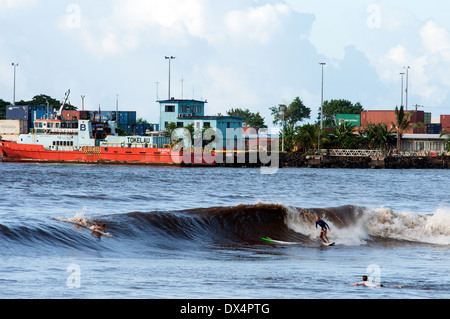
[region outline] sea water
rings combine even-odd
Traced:
[[[231,299],[341,299],[450,298],[450,264],[450,170],[397,170],[281,169],[274,175],[263,175],[258,168],[193,168],[134,166],[26,164],[0,163],[0,298],[127,299]],[[86,229],[53,219],[79,217],[93,224],[106,224],[112,238],[100,237]],[[314,222],[318,215],[330,225],[329,239],[338,243],[333,247],[322,247]],[[349,285],[361,280],[363,274],[380,287],[372,288]],[[266,236],[296,244],[290,245],[270,244],[260,238]]]

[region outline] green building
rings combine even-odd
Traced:
[[[169,123],[175,123],[178,128],[186,127],[187,125],[194,124],[194,130],[202,130],[208,128],[221,131],[223,139],[223,148],[230,149],[237,148],[242,142],[242,133],[243,119],[239,117],[229,116],[205,116],[205,109],[206,101],[195,100],[175,99],[173,98],[169,100],[162,100],[158,101],[160,104],[160,130],[165,130]]]

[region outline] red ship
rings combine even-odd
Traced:
[[[113,121],[103,120],[99,114],[90,119],[80,119],[74,118],[67,120],[62,117],[60,112],[52,119],[39,119],[34,122],[34,127],[29,134],[21,134],[16,142],[10,141],[0,141],[0,161],[9,162],[46,162],[65,163],[136,164],[173,165],[194,163],[194,154],[183,157],[183,151],[173,151],[170,137],[165,136],[165,132],[155,132],[149,136],[119,136],[117,132],[117,123]],[[199,164],[206,164],[202,159]]]

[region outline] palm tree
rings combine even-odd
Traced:
[[[295,136],[296,142],[301,143],[305,151],[312,150],[316,150],[318,147],[319,130],[320,130],[319,126],[315,124],[305,124],[305,125],[297,127]],[[323,145],[330,143],[330,140],[328,136],[328,132],[326,130],[322,130],[321,133],[320,144]]]
[[[379,123],[375,128],[376,133],[375,146],[379,149],[384,150],[382,151],[387,151],[392,147],[395,145],[395,137],[393,133],[393,129],[388,129],[387,125],[383,123]]]
[[[401,140],[404,133],[406,131],[413,128],[422,127],[424,123],[410,123],[410,118],[414,113],[414,111],[405,112],[402,105],[400,109],[396,105],[395,111],[396,119],[396,123],[392,122],[392,124],[396,130],[397,134],[397,148],[400,152],[401,148]]]
[[[337,122],[333,133],[331,136],[334,140],[335,144],[336,142],[337,147],[345,149],[353,148],[357,143],[357,135],[354,134],[355,128],[353,125],[348,122],[343,122],[338,125]]]
[[[440,137],[446,136],[446,151],[449,152],[450,152],[450,131],[443,130],[445,131],[442,131],[440,136],[442,136]]]
[[[365,129],[360,133],[366,141],[370,149],[378,149],[388,151],[391,147],[395,146],[395,137],[392,129],[388,129],[387,125],[383,123],[375,124],[369,123]]]
[[[284,144],[285,148],[288,152],[293,150],[295,146],[295,141],[294,137],[295,135],[295,131],[294,126],[290,123],[287,124],[287,125],[282,128],[283,132],[283,134],[282,138],[284,138]],[[280,148],[282,147],[280,144]]]

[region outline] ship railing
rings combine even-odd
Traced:
[[[192,154],[204,154],[217,152],[218,151],[214,148],[209,148],[211,147],[206,148],[200,147],[180,147],[176,145],[173,147],[173,151],[180,152],[188,152]]]
[[[158,144],[148,143],[101,143],[100,146],[103,147],[119,147],[126,148],[124,147],[131,148],[158,148]]]

